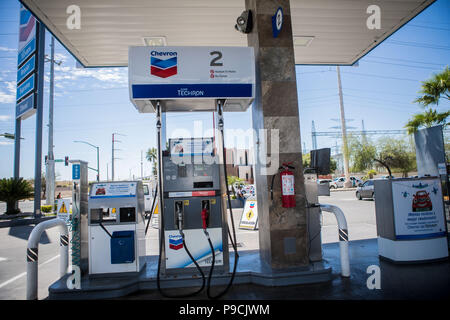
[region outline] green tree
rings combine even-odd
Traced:
[[[152,167],[153,175],[156,176],[157,174],[157,164],[156,166],[157,160],[157,149],[153,147],[154,148],[149,148],[146,153],[146,159],[150,162],[152,163]]]
[[[352,172],[362,172],[369,169],[373,167],[373,160],[376,156],[376,151],[377,153],[376,147],[373,143],[366,138],[360,137],[362,138],[351,137],[353,138],[349,139],[350,160],[352,164],[351,169]]]
[[[405,127],[407,130],[408,134],[412,134],[422,127],[428,128],[437,125],[446,125],[446,120],[449,115],[450,117],[450,111],[443,112],[439,113],[438,111],[430,106],[434,105],[438,106],[440,99],[450,100],[449,87],[450,89],[450,71],[448,65],[442,72],[435,75],[422,83],[421,90],[418,92],[422,95],[413,102],[420,104],[422,107],[427,108],[423,113],[414,114],[412,118],[406,123]]]
[[[231,186],[231,190],[234,196],[236,196],[236,194],[234,186],[236,184],[241,185],[239,184],[244,184],[245,181],[242,179],[236,176],[228,176],[227,178],[227,182],[228,186]]]
[[[18,200],[22,200],[33,196],[33,188],[30,183],[22,178],[15,179],[15,178],[4,178],[0,180],[0,201],[4,201],[7,205],[6,214],[16,214],[20,212],[20,210],[15,208],[15,204]]]
[[[379,159],[388,165],[392,171],[402,172],[403,177],[407,177],[408,172],[416,170],[416,157],[414,147],[411,143],[407,142],[405,139],[399,138],[386,137],[378,140],[378,159]]]

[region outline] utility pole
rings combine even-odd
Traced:
[[[115,139],[115,135],[118,135],[125,136],[125,135],[117,133],[112,133],[112,156],[111,173],[111,180],[114,181],[114,172],[115,174],[114,168],[115,170],[114,163],[115,159],[120,159],[115,157],[115,150],[119,150],[120,149],[115,149],[115,143],[118,142],[122,142],[120,141]]]
[[[143,150],[141,150],[141,180],[143,180]]]
[[[312,122],[311,130],[312,134],[312,148],[313,150],[317,149],[317,138],[315,132],[316,134],[315,124],[313,119]]]
[[[352,184],[350,180],[349,165],[349,155],[347,139],[346,126],[343,98],[341,79],[339,66],[337,66],[338,90],[339,90],[340,112],[341,119],[342,139],[342,144],[343,148],[342,149],[344,164],[344,170],[345,178],[344,187],[351,187]]]
[[[53,205],[55,201],[55,170],[54,153],[53,149],[54,145],[53,138],[53,128],[54,106],[54,63],[61,65],[62,61],[55,61],[54,58],[55,44],[54,37],[52,37],[50,46],[51,48],[51,54],[50,59],[46,58],[45,62],[50,62],[50,72],[49,105],[49,121],[48,126],[49,130],[48,139],[48,152],[46,166],[46,205]],[[52,209],[53,212],[53,206]]]

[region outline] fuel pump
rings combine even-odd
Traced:
[[[236,273],[239,256],[237,249],[237,241],[232,210],[230,193],[228,185],[226,162],[226,156],[224,140],[223,106],[224,100],[216,100],[218,116],[218,126],[220,131],[223,168],[224,178],[226,189],[227,199],[233,233],[233,238],[232,240],[228,224],[227,227],[228,234],[233,247],[235,258],[232,274],[229,282],[226,288],[220,293],[214,296],[211,293],[211,280],[215,265],[215,261],[214,248],[209,234],[207,230],[209,215],[209,208],[205,202],[205,206],[202,205],[202,210],[201,214],[202,220],[203,230],[209,244],[212,255],[212,262],[208,277],[207,288],[207,296],[211,299],[217,299],[224,295],[231,287]]]
[[[156,118],[158,153],[158,198],[160,241],[157,275],[157,286],[162,295],[169,296],[161,290],[160,277],[168,278],[172,276],[179,278],[183,275],[202,276],[202,285],[200,289],[186,296],[198,293],[204,288],[205,282],[204,271],[209,270],[207,294],[211,298],[216,298],[224,294],[231,286],[234,278],[239,257],[236,245],[236,236],[233,223],[233,237],[227,223],[227,203],[231,213],[231,199],[227,184],[225,153],[223,142],[223,111],[244,112],[251,104],[255,95],[255,77],[254,50],[250,47],[154,47],[129,47],[129,75],[130,99],[140,113],[156,113]],[[181,138],[165,139],[165,112],[217,112],[221,138],[209,137]],[[216,296],[212,296],[210,290],[212,274],[229,275],[229,257],[228,236],[235,251],[235,261],[231,278],[226,290]]]
[[[165,208],[163,200],[163,192],[159,191],[160,229],[160,238],[158,262],[157,275],[157,287],[159,292],[164,296],[170,298],[183,298],[195,295],[201,292],[205,286],[205,276],[201,268],[190,252],[186,244],[185,235],[183,229],[183,203],[179,201],[175,201],[175,215],[174,215],[179,235],[182,241],[181,243],[184,250],[194,264],[201,276],[202,280],[202,284],[199,289],[191,293],[179,295],[170,295],[163,291],[160,284],[161,265],[163,254],[163,248],[165,248]],[[161,106],[159,101],[157,101],[156,116],[157,137],[158,151],[158,185],[160,190],[163,190],[162,167],[162,154],[161,143],[162,135],[161,131],[162,127],[161,110]],[[176,247],[179,247],[180,243],[178,243]]]

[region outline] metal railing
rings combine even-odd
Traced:
[[[43,232],[48,229],[58,226],[60,229],[60,277],[63,277],[67,273],[68,267],[68,244],[69,240],[68,235],[68,229],[65,221],[57,218],[46,221],[40,223],[34,227],[28,239],[27,252],[27,287],[26,300],[38,300],[38,248],[40,239]]]

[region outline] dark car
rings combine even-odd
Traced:
[[[361,184],[359,185],[356,190],[356,197],[360,200],[362,200],[364,198],[373,199],[375,198],[374,191],[374,185],[373,180],[368,180]]]

